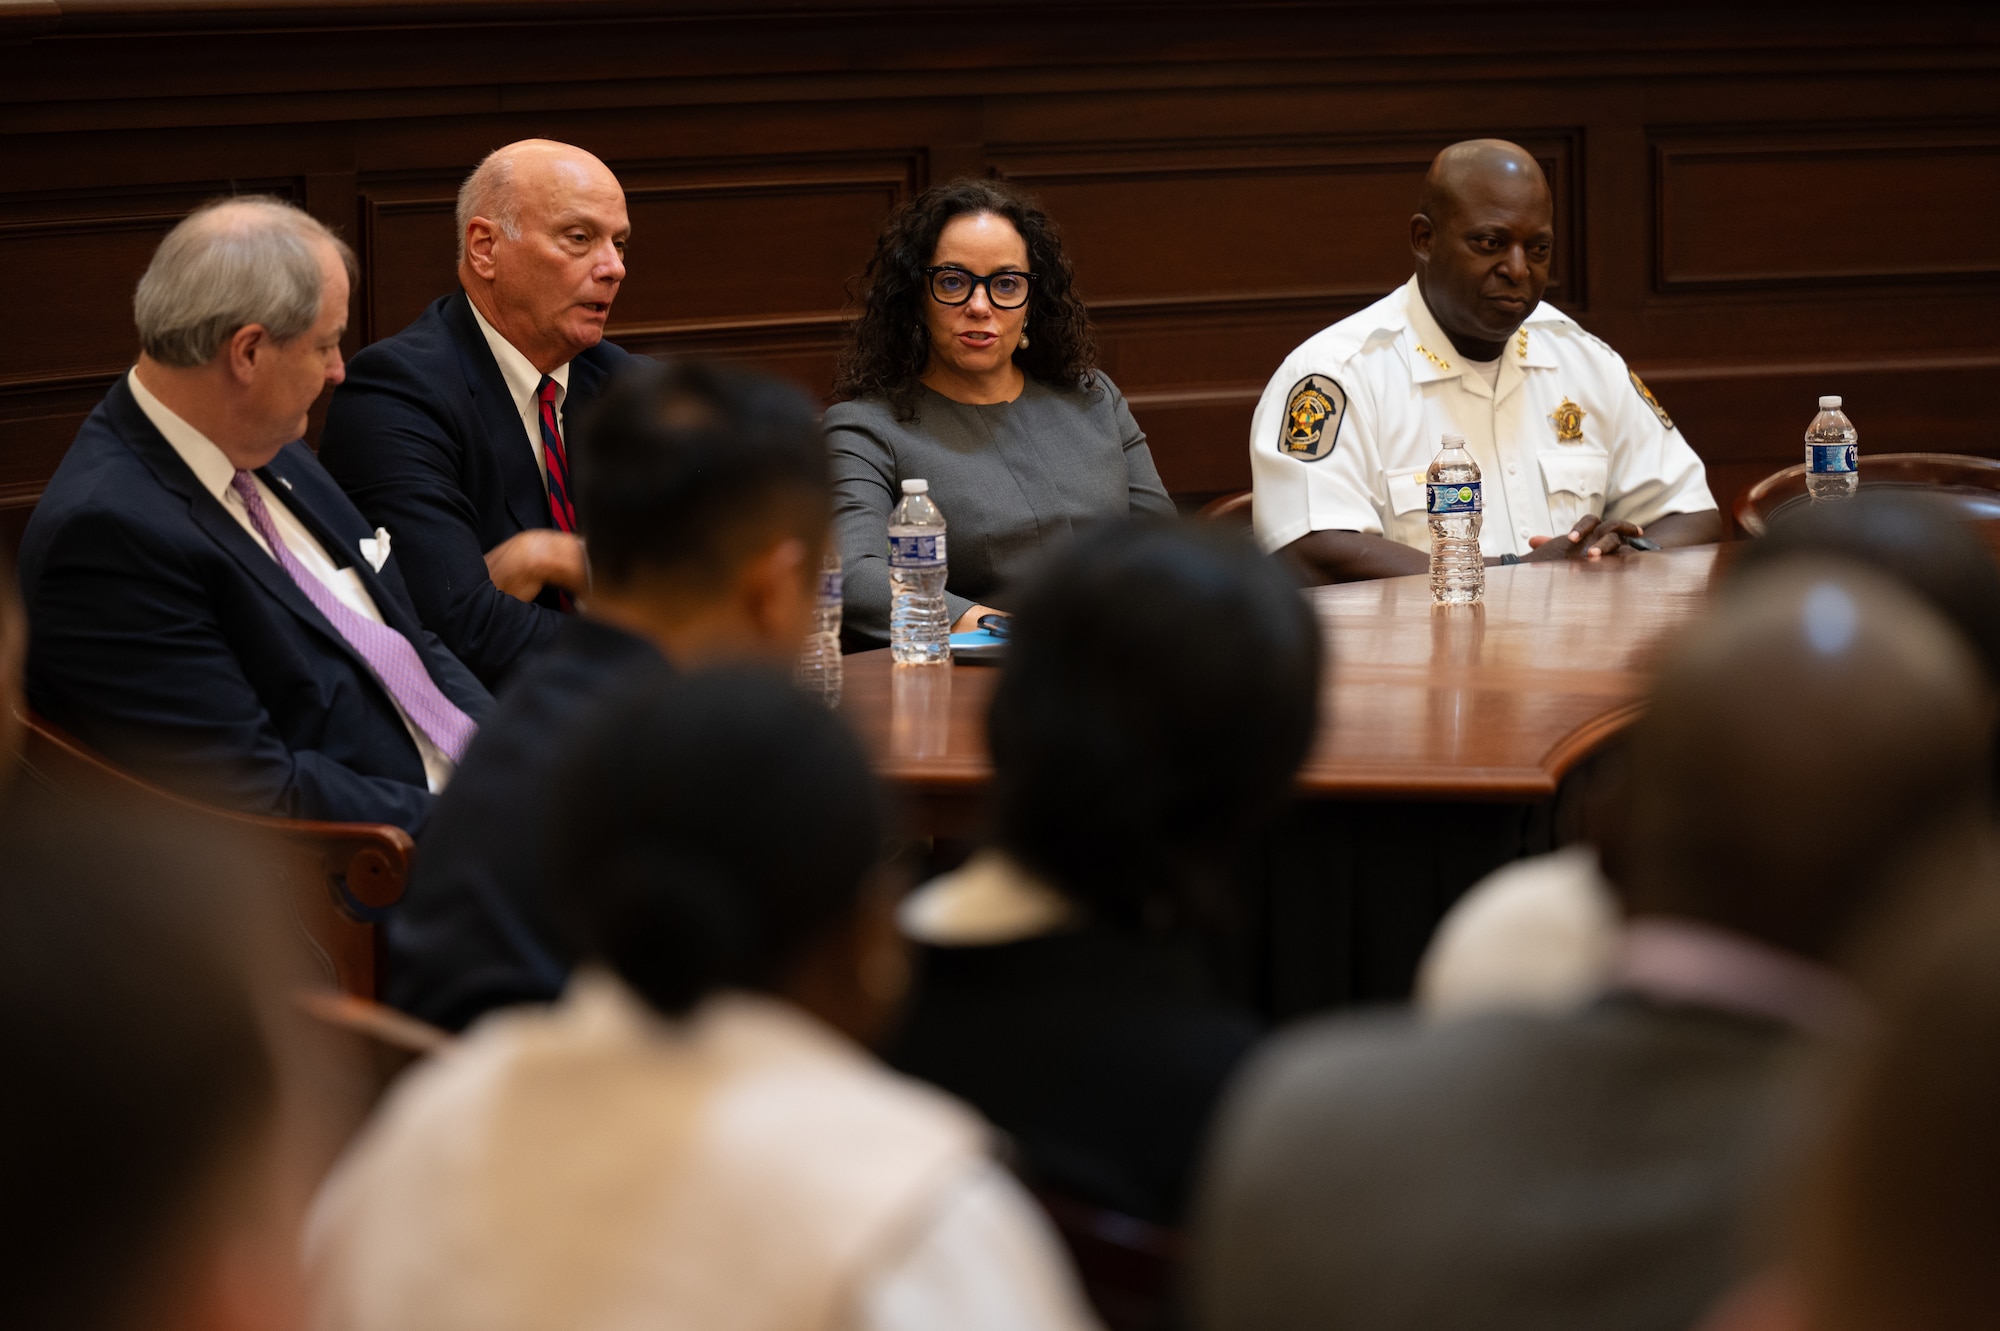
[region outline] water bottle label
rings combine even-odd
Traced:
[[[1858,447],[1851,444],[1807,444],[1809,471],[1817,475],[1854,473],[1857,469]]]
[[[890,535],[889,540],[889,562],[893,568],[931,568],[944,566],[946,562],[946,537],[942,533],[917,535]]]
[[[823,604],[839,604],[843,602],[844,594],[843,571],[839,570],[822,571],[818,595],[819,601]]]
[[[1429,514],[1435,516],[1461,515],[1481,512],[1483,507],[1481,484],[1475,481],[1456,484],[1431,484],[1427,485]]]

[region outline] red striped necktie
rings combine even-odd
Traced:
[[[544,375],[537,390],[539,424],[543,444],[550,512],[555,527],[564,532],[575,533],[577,524],[570,489],[566,451],[556,418],[556,400],[561,387],[551,377]],[[573,599],[567,591],[558,591],[558,607],[567,614],[574,611]]]
[[[553,523],[561,531],[574,533],[577,525],[573,503],[571,499],[566,451],[556,418],[556,400],[561,388],[550,376],[543,376],[537,392],[541,438],[543,443],[550,510]]]

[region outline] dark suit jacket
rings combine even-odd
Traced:
[[[375,676],[279,566],[197,480],[120,379],[84,424],[27,524],[19,574],[31,627],[28,696],[35,709],[106,755],[157,781],[226,807],[287,817],[382,822],[418,831],[433,804],[416,744]],[[392,556],[379,575],[357,555],[372,530],[302,442],[294,442],[259,474],[336,562],[355,569],[386,623],[412,640],[444,694],[477,721],[492,701],[478,681],[419,624]]]
[[[923,947],[902,1028],[886,1051],[891,1064],[966,1099],[1014,1139],[1025,1175],[1068,1195],[1161,1224],[1179,1224],[1191,1174],[1210,1119],[1228,1077],[1262,1033],[1257,1019],[1219,996],[1193,940],[1094,926],[1000,945]]]
[[[485,552],[524,530],[551,527],[547,495],[513,400],[464,294],[458,291],[435,302],[407,328],[356,353],[331,401],[320,445],[320,459],[371,524],[388,529],[421,619],[488,687],[497,688],[523,656],[548,642],[563,621],[554,588],[530,605],[496,589],[484,565]],[[600,395],[610,374],[631,357],[611,343],[602,343],[572,360],[564,412],[566,433]]]
[[[455,1031],[492,1007],[555,998],[564,985],[574,956],[546,890],[550,845],[546,814],[563,743],[592,703],[631,681],[670,671],[662,655],[643,639],[587,618],[575,618],[508,685],[438,805],[403,900],[387,922],[388,1000],[398,1008]]]
[[[1498,1013],[1425,1026],[1403,1019],[1333,1018],[1296,1029],[1255,1059],[1222,1114],[1199,1201],[1196,1327],[1244,1330],[1423,1328],[1427,1331],[1687,1331],[1742,1274],[1749,1221],[1778,1188],[1800,1133],[1802,1040],[1781,1027],[1717,1011],[1618,996],[1573,1015]]]

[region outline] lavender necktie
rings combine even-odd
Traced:
[[[231,485],[244,503],[252,523],[295,584],[366,663],[387,692],[420,731],[455,763],[460,760],[477,726],[438,689],[416,649],[404,635],[349,608],[331,590],[302,565],[283,542],[250,472],[237,470]]]

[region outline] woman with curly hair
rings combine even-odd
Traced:
[[[1173,515],[1142,433],[1117,388],[1096,368],[1092,329],[1053,224],[1028,196],[1003,181],[962,179],[928,189],[890,216],[863,278],[862,310],[840,362],[834,389],[840,401],[825,414],[835,485],[835,524],[845,570],[845,624],[854,645],[883,646],[889,634],[888,521],[904,479],[924,478],[950,527],[947,603],[956,632],[1010,605],[1008,589],[1048,546],[1091,522],[1135,514]]]

